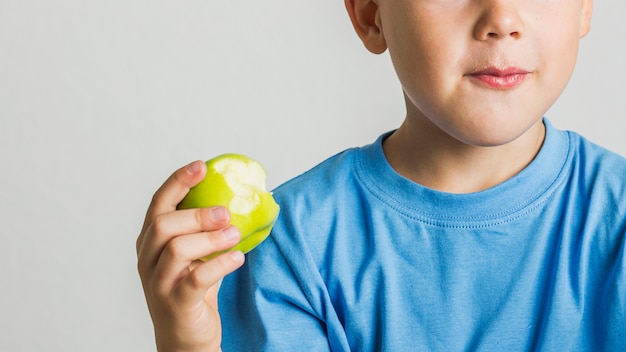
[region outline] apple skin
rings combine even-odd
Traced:
[[[212,254],[201,259],[208,260],[227,251],[238,250],[246,254],[267,238],[279,214],[280,208],[273,198],[272,193],[266,190],[265,182],[267,175],[260,163],[246,156],[239,154],[230,153],[221,155],[206,161],[207,171],[205,178],[190,190],[183,200],[178,204],[177,209],[205,208],[216,206],[223,206],[229,209],[231,217],[231,224],[237,227],[241,233],[241,239],[239,243],[230,249]]]

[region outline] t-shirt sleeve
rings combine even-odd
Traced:
[[[350,351],[342,328],[335,315],[323,286],[306,262],[306,256],[294,247],[286,249],[278,247],[271,235],[265,242],[248,254],[244,266],[225,278],[220,289],[219,303],[223,332],[222,350],[226,352],[233,351]],[[289,259],[282,253],[286,250],[290,251]]]

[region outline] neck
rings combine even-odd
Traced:
[[[541,147],[545,136],[545,128],[541,119],[515,140],[496,146],[479,146],[469,145],[453,138],[431,123],[418,124],[407,118],[399,129],[384,141],[383,146],[386,157],[396,172],[409,179],[426,187],[449,193],[468,193],[481,191],[490,188],[507,180],[522,170],[534,159]]]

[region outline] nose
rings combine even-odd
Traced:
[[[524,28],[524,23],[518,7],[518,1],[510,0],[486,0],[481,2],[480,14],[474,29],[474,35],[477,40],[481,40],[498,39],[507,37],[511,37],[515,39],[521,38]]]

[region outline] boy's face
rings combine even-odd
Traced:
[[[450,136],[466,144],[483,146],[504,144],[515,139],[537,123],[565,88],[573,70],[577,56],[579,39],[588,32],[593,0],[346,0],[352,21],[365,45],[372,51],[379,53],[388,48],[407,100],[408,118],[433,124]]]

